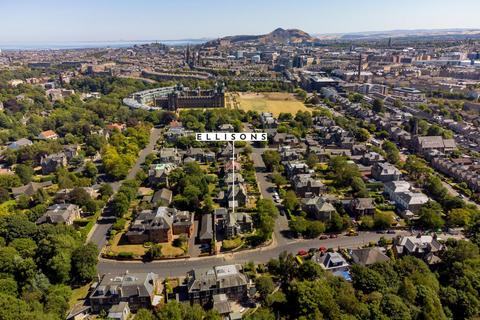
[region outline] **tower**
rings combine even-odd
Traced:
[[[190,62],[190,45],[187,45],[185,58],[187,66]]]
[[[392,43],[392,39],[393,38],[389,37],[388,44],[388,48],[391,48]]]
[[[358,82],[361,82],[361,78],[362,62],[362,56],[360,53],[359,57],[358,66]]]

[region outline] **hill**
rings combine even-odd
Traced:
[[[228,41],[231,43],[238,44],[244,42],[269,43],[310,43],[318,40],[302,30],[296,29],[288,29],[278,28],[267,34],[257,35],[241,35],[229,36],[207,42],[206,46],[218,44],[221,41]]]

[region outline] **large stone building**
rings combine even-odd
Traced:
[[[225,91],[223,85],[216,85],[214,89],[191,89],[184,87],[181,84],[174,87],[168,87],[153,89],[135,93],[123,100],[125,104],[130,107],[150,110],[159,109],[175,111],[180,108],[221,108],[225,107]]]

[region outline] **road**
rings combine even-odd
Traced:
[[[269,181],[268,177],[269,173],[267,172],[265,164],[262,158],[262,155],[266,148],[252,148],[252,159],[255,167],[256,173],[256,177],[262,197],[265,199],[269,199],[273,201],[273,192],[275,188],[275,185]],[[280,215],[277,219],[275,224],[274,235],[274,241],[276,241],[278,245],[282,245],[291,242],[295,241],[295,240],[288,238],[289,229],[288,225],[288,221],[286,216]]]
[[[96,223],[87,237],[87,241],[96,244],[99,251],[102,249],[106,242],[107,236],[108,231],[112,225],[115,221],[115,217],[108,216],[106,212],[102,211],[102,214],[99,218]],[[146,156],[153,152],[155,148],[156,143],[161,135],[161,129],[153,128],[150,133],[149,141],[145,148],[140,151],[136,162],[130,170],[127,175],[126,179],[134,179],[137,173],[140,171],[141,167],[145,160]],[[111,183],[114,194],[118,191],[123,181],[124,180]]]
[[[208,268],[216,265],[231,264],[242,264],[249,261],[253,261],[256,263],[265,263],[273,258],[277,258],[281,252],[286,251],[295,254],[302,249],[307,250],[311,248],[318,248],[321,246],[328,248],[357,248],[372,242],[377,242],[382,236],[388,239],[395,237],[393,234],[379,234],[372,232],[360,232],[359,235],[354,237],[340,236],[336,239],[331,239],[321,240],[317,239],[307,240],[296,240],[286,244],[272,246],[240,252],[206,257],[185,259],[167,260],[150,262],[128,261],[118,261],[101,259],[98,265],[98,273],[103,274],[107,273],[120,274],[126,272],[154,272],[158,274],[162,277],[175,277],[184,276],[186,273],[194,268]],[[400,232],[396,235],[403,234],[410,234],[407,232]]]
[[[461,197],[467,204],[470,204],[475,206],[478,208],[480,208],[479,204],[478,204],[470,199],[461,195],[458,191],[453,188],[448,182],[444,181],[444,179],[445,178],[441,177],[443,186],[447,189],[449,195],[457,197]]]

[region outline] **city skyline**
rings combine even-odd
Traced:
[[[426,0],[420,3],[410,0],[400,3],[368,0],[361,3],[351,0],[335,3],[307,0],[297,2],[293,5],[285,1],[266,0],[261,2],[246,1],[242,3],[224,2],[213,0],[199,2],[187,0],[181,2],[142,0],[134,2],[105,0],[99,3],[89,0],[78,3],[68,3],[56,0],[38,2],[27,0],[20,3],[0,1],[0,11],[8,13],[0,22],[0,28],[8,31],[0,36],[0,42],[42,42],[164,40],[214,38],[238,34],[258,34],[267,33],[278,27],[286,28],[297,28],[312,34],[346,33],[395,30],[477,28],[476,13],[480,7],[480,3],[473,0],[465,0],[454,2]]]

